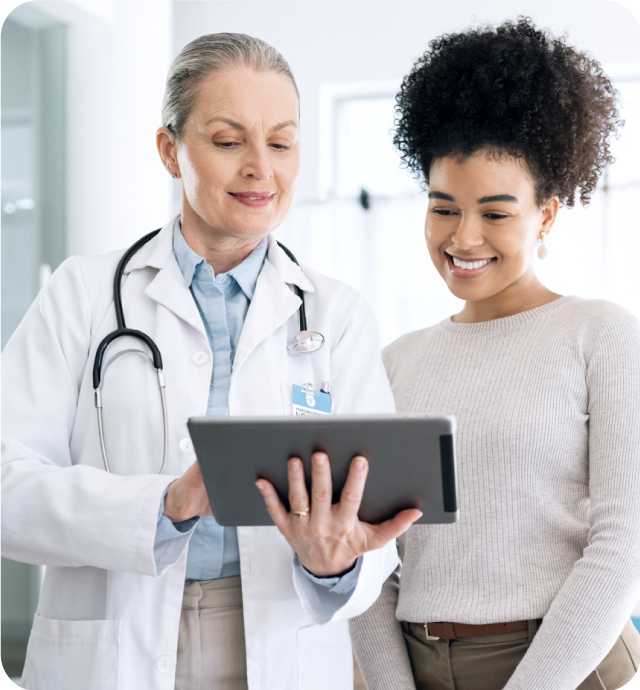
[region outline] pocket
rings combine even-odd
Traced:
[[[625,686],[633,679],[636,674],[638,661],[636,656],[640,647],[638,639],[638,634],[630,620],[626,625],[621,635],[617,640],[607,655],[592,674],[580,685],[578,690],[590,690],[595,689],[616,690]]]
[[[353,657],[347,620],[323,625],[314,625],[299,629],[297,633],[298,661],[298,690],[353,690]]]
[[[27,656],[22,682],[26,690],[88,690],[118,690],[120,620],[102,620],[72,621],[49,619],[36,614],[27,650]]]

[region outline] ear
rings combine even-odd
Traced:
[[[541,222],[540,232],[545,232],[548,237],[552,227],[555,222],[559,208],[559,196],[553,196],[543,203],[541,208],[542,216],[542,224]]]
[[[161,159],[164,166],[172,176],[180,177],[180,172],[176,154],[176,150],[177,144],[174,136],[167,127],[160,127],[156,133],[156,144]]]

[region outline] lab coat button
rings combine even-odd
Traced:
[[[168,672],[172,670],[175,664],[174,659],[171,655],[166,654],[161,656],[157,659],[156,666],[159,671],[163,673]]]
[[[185,454],[189,454],[193,452],[193,444],[191,438],[187,437],[181,439],[179,443],[179,447],[181,452]]]
[[[209,356],[207,352],[200,351],[202,352],[197,352],[193,354],[192,358],[192,362],[197,365],[201,365],[206,364],[209,360]]]

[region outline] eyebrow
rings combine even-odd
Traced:
[[[205,123],[205,127],[215,122],[221,122],[225,123],[231,127],[238,130],[242,131],[246,131],[247,128],[242,124],[226,118],[220,117],[212,117]],[[292,126],[297,128],[297,124],[294,120],[289,120],[280,123],[276,125],[268,131],[273,132],[278,131],[288,126]]]
[[[498,195],[484,196],[477,200],[478,205],[491,202],[518,202],[517,198],[508,194],[500,194]],[[453,202],[455,201],[454,197],[449,194],[436,191],[428,192],[428,199],[439,199]]]

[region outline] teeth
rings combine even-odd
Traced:
[[[477,269],[486,265],[492,261],[492,259],[488,259],[479,261],[471,262],[462,261],[452,256],[452,261],[455,266],[461,268],[465,270],[472,270]]]

